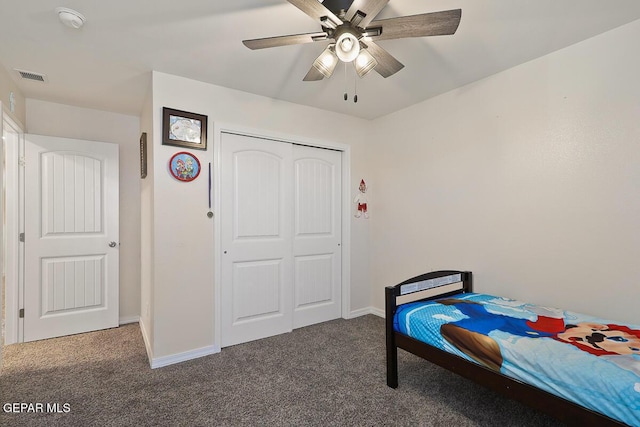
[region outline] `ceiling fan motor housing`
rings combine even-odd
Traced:
[[[338,16],[341,10],[347,11],[350,7],[354,0],[324,0],[322,3],[325,7]]]

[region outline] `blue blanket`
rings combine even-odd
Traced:
[[[518,301],[483,294],[467,293],[439,300],[410,303],[399,307],[394,320],[395,330],[438,348],[499,371],[508,376],[527,383],[632,426],[640,426],[640,325],[626,325],[573,312],[527,304]]]

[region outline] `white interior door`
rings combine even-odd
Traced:
[[[223,133],[221,140],[221,302],[221,346],[227,346],[292,331],[292,255],[290,247],[292,234],[291,215],[291,201],[292,187],[290,177],[292,152],[290,145],[251,137]]]
[[[341,312],[341,152],[301,146],[254,137],[222,133],[221,142],[220,246],[221,252],[221,343],[223,347],[287,332],[295,328],[338,318]]]
[[[25,279],[24,302],[24,342],[118,326],[119,220],[118,146],[114,144],[32,135],[25,135]]]
[[[305,146],[293,145],[294,169],[294,238],[293,243],[294,265],[294,304],[293,327],[296,328],[338,318],[341,314],[341,153],[336,151]]]

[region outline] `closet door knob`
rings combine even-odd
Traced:
[[[112,242],[109,242],[108,246],[112,248],[115,247],[117,246],[115,245],[117,245],[115,241],[110,241]]]

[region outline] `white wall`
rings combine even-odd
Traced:
[[[429,270],[444,268],[472,269],[477,290],[637,323],[639,264],[636,259],[640,248],[640,162],[638,112],[640,62],[632,42],[640,37],[640,23],[636,22],[372,122],[263,97],[156,72],[141,118],[27,99],[27,128],[30,133],[114,142],[121,144],[121,317],[141,315],[152,357],[162,358],[213,346],[214,339],[214,274],[213,221],[207,218],[207,175],[187,184],[172,179],[167,170],[168,159],[180,148],[161,145],[162,106],[205,114],[209,119],[209,150],[195,151],[203,166],[213,161],[214,131],[222,124],[275,134],[347,144],[351,147],[351,199],[362,177],[368,182],[371,220],[351,220],[351,311],[383,307],[383,287]],[[148,178],[139,179],[138,141],[141,130],[148,132]]]
[[[154,237],[152,262],[153,276],[153,355],[158,358],[212,347],[214,331],[214,222],[206,216],[208,210],[206,169],[209,162],[213,162],[214,127],[222,124],[257,130],[271,134],[286,135],[292,139],[298,137],[351,145],[352,190],[357,192],[357,182],[365,175],[364,153],[365,149],[363,129],[367,122],[356,118],[271,99],[162,73],[153,72],[153,130],[154,160],[153,193]],[[162,106],[207,115],[209,122],[207,151],[193,150],[203,166],[203,176],[190,183],[179,182],[171,177],[167,169],[169,158],[181,148],[161,145]],[[370,306],[370,290],[368,278],[367,225],[354,221],[352,229],[351,310],[356,311]]]
[[[120,291],[119,295],[120,319],[125,322],[136,321],[140,313],[140,187],[139,154],[140,121],[138,117],[58,104],[34,99],[27,99],[26,105],[27,133],[115,143],[119,144],[120,182]]]
[[[636,53],[640,32],[640,20],[620,28],[377,120],[370,136],[373,145],[368,150],[376,195],[372,202],[371,272],[374,306],[383,308],[383,287],[426,271],[444,268],[473,270],[476,290],[639,324],[640,228],[640,58]]]

